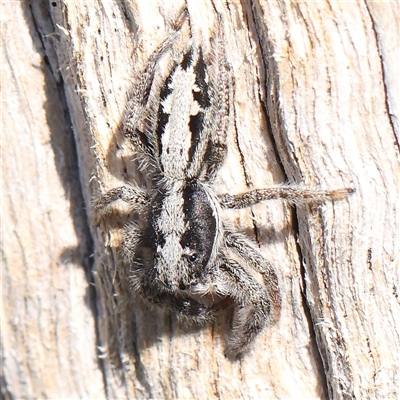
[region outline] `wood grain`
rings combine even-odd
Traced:
[[[2,356],[2,397],[7,399],[58,398],[99,398],[104,395],[102,375],[97,358],[94,290],[88,284],[91,279],[89,260],[92,245],[80,187],[73,134],[67,117],[56,70],[49,63],[51,55],[45,60],[46,53],[38,29],[46,29],[44,20],[41,26],[35,25],[32,10],[26,2],[9,2],[2,6],[2,128],[2,187],[1,191],[2,221],[1,247],[2,251],[2,305],[1,328]]]
[[[118,249],[124,217],[95,228],[92,223],[91,198],[131,180],[142,181],[130,147],[118,132],[128,92],[152,52],[168,35],[183,2],[99,1],[90,2],[54,1],[47,3],[10,3],[3,7],[3,167],[2,209],[3,213],[3,309],[2,313],[3,389],[4,398],[270,398],[395,399],[399,393],[400,279],[400,177],[396,57],[398,9],[389,3],[289,2],[186,1],[193,35],[207,47],[218,14],[223,19],[227,52],[235,82],[234,109],[228,140],[229,155],[215,182],[216,193],[235,193],[285,182],[330,188],[354,187],[358,191],[347,200],[294,210],[276,200],[258,205],[249,210],[226,211],[225,218],[256,241],[263,255],[276,266],[284,299],[280,321],[261,335],[251,352],[235,363],[223,356],[225,338],[229,331],[230,313],[222,313],[214,324],[200,328],[182,326],[168,312],[149,308],[131,291],[128,269],[120,264]],[[89,226],[80,200],[83,194]],[[90,293],[96,294],[96,305],[90,303]],[[86,272],[92,260],[92,275]],[[94,256],[89,258],[93,240]]]

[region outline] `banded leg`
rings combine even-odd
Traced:
[[[214,310],[208,306],[199,302],[188,296],[183,292],[173,292],[169,290],[163,285],[158,283],[154,277],[143,273],[138,276],[135,272],[132,280],[135,288],[141,296],[143,298],[149,302],[168,309],[176,314],[183,319],[187,318],[199,324],[214,320]]]
[[[354,192],[356,190],[348,188],[333,190],[323,190],[314,188],[310,188],[298,186],[290,186],[280,185],[264,189],[258,189],[236,195],[231,195],[227,193],[219,196],[220,203],[223,208],[238,209],[249,207],[265,200],[276,199],[282,199],[292,204],[321,203],[330,200],[340,200],[345,198]]]
[[[260,283],[239,264],[236,261],[224,259],[219,267],[217,274],[217,290],[218,294],[232,298],[235,304],[235,308],[231,332],[226,349],[226,355],[233,357],[237,356],[250,345],[255,338],[271,320],[271,300],[268,294]]]
[[[145,250],[147,243],[146,231],[141,228],[138,222],[135,221],[126,223],[124,227],[123,240],[121,244],[120,253],[125,263],[129,265],[138,262],[138,254],[139,250],[143,253]]]
[[[121,200],[131,205],[134,209],[138,209],[147,206],[149,201],[149,195],[143,190],[136,186],[130,185],[126,185],[121,187],[115,188],[109,191],[95,201],[93,207],[95,215],[95,224],[100,223],[101,219],[109,213],[111,212],[111,206],[116,200]]]
[[[266,260],[264,258],[254,246],[244,235],[227,231],[225,234],[225,242],[228,248],[232,249],[246,264],[262,275],[265,285],[265,289],[268,294],[271,303],[270,316],[270,324],[277,322],[280,314],[282,301],[279,289],[279,282],[275,270],[271,264]]]

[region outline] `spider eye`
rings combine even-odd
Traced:
[[[190,251],[189,253],[185,254],[185,258],[191,263],[194,263],[198,258],[198,253],[194,251]]]
[[[196,260],[198,257],[199,256],[195,253],[191,253],[193,254],[190,254],[188,260],[189,258],[190,263],[191,262],[197,261]]]

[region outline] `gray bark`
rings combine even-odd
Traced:
[[[122,219],[109,226],[93,227],[91,201],[97,195],[137,177],[136,164],[118,129],[133,76],[145,66],[147,59],[171,31],[171,24],[182,6],[182,2],[108,1],[84,2],[65,1],[4,3],[2,15],[2,106],[3,128],[2,155],[2,273],[3,296],[2,319],[2,393],[4,398],[320,398],[393,399],[400,396],[400,306],[399,302],[400,258],[400,205],[398,37],[399,9],[396,3],[291,2],[186,1],[193,34],[207,42],[219,13],[224,23],[227,52],[235,81],[234,120],[228,136],[228,156],[215,185],[217,193],[237,193],[286,181],[327,188],[355,187],[357,192],[345,201],[294,209],[275,200],[248,210],[227,211],[224,217],[258,243],[263,256],[277,267],[283,296],[281,320],[258,338],[252,351],[239,362],[228,361],[223,354],[225,337],[229,331],[230,312],[222,313],[214,324],[201,328],[183,326],[166,311],[148,308],[129,286],[129,272],[121,264],[116,250],[120,244]]]

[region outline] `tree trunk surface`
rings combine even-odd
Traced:
[[[2,4],[2,290],[2,396],[6,399],[52,398],[87,399],[153,398],[158,399],[252,398],[389,399],[400,398],[400,266],[399,5],[392,2],[325,2],[188,0],[184,1],[98,1],[84,2],[55,0],[47,2],[9,2]],[[224,210],[224,218],[258,244],[261,253],[277,269],[283,301],[280,320],[257,338],[250,352],[235,362],[224,357],[224,349],[231,322],[232,311],[221,312],[214,323],[201,327],[181,325],[173,314],[145,304],[131,288],[128,268],[122,265],[118,252],[124,216],[96,227],[93,222],[92,200],[109,189],[140,179],[134,154],[121,135],[120,124],[129,91],[152,53],[172,32],[174,20],[186,3],[192,36],[207,47],[219,17],[223,24],[226,50],[234,80],[233,116],[228,135],[228,155],[214,185],[214,192],[235,194],[284,182],[331,189],[353,187],[357,191],[345,200],[294,209],[279,201],[265,202],[244,210]]]

